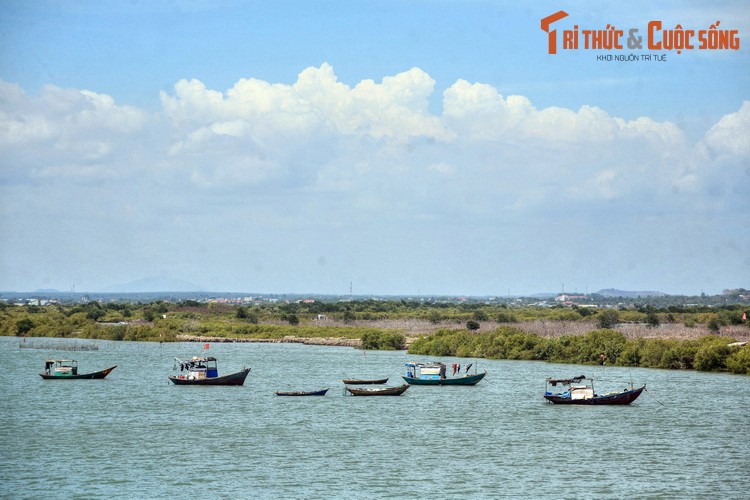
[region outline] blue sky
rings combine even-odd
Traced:
[[[496,295],[609,288],[662,290],[671,293],[716,293],[727,287],[747,286],[750,275],[750,102],[750,60],[746,46],[750,15],[744,2],[546,2],[466,1],[394,2],[3,2],[0,8],[0,290],[68,289],[91,290],[153,276],[168,276],[219,291],[347,293],[351,282],[355,293]],[[606,51],[564,51],[550,56],[540,20],[560,9],[570,14],[557,28],[638,28],[644,35],[650,19],[699,31],[720,20],[720,28],[739,30],[741,49],[714,51],[613,51],[609,54],[666,55],[666,61],[597,61]]]

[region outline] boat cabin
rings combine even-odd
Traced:
[[[443,363],[433,363],[412,362],[406,363],[407,371],[406,376],[410,378],[415,378],[425,380],[440,380],[446,378],[446,365]]]
[[[48,375],[61,376],[70,376],[78,374],[78,365],[76,360],[61,360],[45,359],[44,373]]]
[[[190,379],[202,379],[218,377],[217,359],[213,357],[193,357],[192,359],[185,361],[180,360],[176,358],[180,363],[180,369],[188,372],[185,378]]]
[[[569,398],[572,400],[587,400],[595,397],[593,383],[593,379],[582,375],[568,379],[546,379],[546,383],[545,394],[550,395],[555,395]],[[549,386],[555,387],[560,384],[567,387],[566,391],[559,393],[555,393],[549,390]]]

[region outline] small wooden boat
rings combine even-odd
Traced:
[[[416,362],[406,364],[407,370],[406,376],[402,377],[408,384],[415,385],[452,385],[471,386],[475,385],[485,377],[487,372],[469,374],[468,371],[471,367],[473,363],[466,366],[464,375],[460,377],[460,367],[458,367],[458,376],[447,377],[446,372],[446,365],[440,362],[434,363],[426,363]]]
[[[408,383],[397,387],[375,388],[360,388],[346,387],[346,389],[352,396],[398,396],[402,394],[410,387]]]
[[[50,380],[77,379],[103,379],[118,366],[117,365],[95,372],[83,374],[78,374],[78,365],[76,360],[59,360],[47,359],[45,362],[44,372],[39,374],[43,379]]]
[[[638,398],[646,387],[645,383],[641,388],[633,388],[631,383],[631,388],[604,394],[597,394],[594,390],[593,379],[582,375],[568,379],[546,379],[546,384],[544,396],[550,403],[557,404],[592,405],[628,405]],[[568,388],[563,392],[556,393],[549,390],[549,386],[554,387],[558,385],[562,385]]]
[[[274,395],[281,396],[323,396],[328,392],[328,388],[316,391],[276,391]]]
[[[167,376],[175,385],[243,385],[246,378],[251,368],[245,368],[241,371],[222,376],[218,376],[217,361],[215,357],[194,357],[190,360],[184,361],[175,358],[176,361],[180,363],[180,368],[188,374],[175,376]]]
[[[364,379],[343,379],[344,384],[351,385],[365,385],[384,384],[388,382],[388,377],[383,379],[374,379],[370,380]]]

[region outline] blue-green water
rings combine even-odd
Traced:
[[[363,352],[349,348],[304,346],[295,344],[212,344],[208,353],[218,358],[220,373],[234,372],[246,365],[252,368],[244,387],[177,387],[168,382],[174,358],[205,354],[201,344],[176,344],[99,342],[99,351],[77,352],[19,349],[17,339],[0,337],[0,377],[4,406],[0,419],[0,496],[14,498],[75,497],[168,498],[199,496],[227,498],[403,498],[407,497],[460,498],[593,498],[614,497],[749,498],[750,487],[750,377],[705,373],[478,360],[479,369],[490,372],[476,387],[411,387],[402,397],[368,398],[344,396],[342,377],[390,377],[388,386],[400,384],[405,361],[418,359],[401,352]],[[599,390],[621,389],[630,382],[647,383],[650,391],[627,407],[571,407],[550,405],[542,399],[545,378],[583,374],[600,378]],[[44,381],[37,375],[45,357],[77,358],[83,373],[118,364],[118,368],[104,381]],[[272,395],[275,390],[310,390],[331,387],[326,397],[285,398]]]

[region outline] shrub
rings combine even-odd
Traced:
[[[726,366],[729,371],[736,374],[745,374],[750,375],[750,347],[746,346],[729,355],[726,359]]]
[[[673,342],[671,347],[669,347],[663,352],[659,367],[670,369],[692,369],[694,364],[695,355],[698,348],[698,343],[691,341],[684,341],[682,342]]]
[[[469,320],[466,324],[466,328],[469,330],[473,330],[472,331],[480,329],[480,325],[477,321],[473,320]]]
[[[28,318],[23,318],[16,321],[16,336],[23,336],[34,328],[35,325],[33,321]]]
[[[597,324],[600,329],[610,329],[614,327],[620,321],[618,312],[613,310],[607,310],[601,312],[597,317]]]
[[[661,322],[658,316],[655,312],[651,311],[647,313],[646,321],[647,327],[652,328],[654,328],[660,326]]]
[[[594,313],[596,312],[589,308],[583,307],[574,307],[574,310],[582,317],[586,317],[596,314]]]
[[[654,339],[643,343],[643,344],[639,352],[640,356],[640,366],[654,368],[662,367],[662,362],[665,353],[673,346],[673,342],[666,340],[658,339]]]
[[[496,321],[499,323],[515,323],[518,321],[514,314],[513,314],[509,312],[501,312],[496,316]]]
[[[719,371],[726,368],[726,358],[728,357],[730,349],[727,344],[727,340],[714,337],[705,337],[700,340],[702,345],[696,352],[694,360],[694,369],[702,371]]]
[[[640,352],[644,344],[643,338],[638,340],[625,342],[626,343],[615,361],[615,364],[626,366],[640,366],[641,360],[641,354]]]
[[[476,321],[485,321],[489,320],[487,315],[484,311],[480,310],[475,310],[472,316],[472,319]]]
[[[584,336],[577,355],[575,361],[582,363],[593,363],[595,362],[604,363],[605,361],[614,362],[620,354],[624,347],[626,340],[622,333],[608,329],[601,329],[590,332]]]
[[[259,324],[260,321],[258,313],[254,310],[252,310],[248,312],[247,316],[246,321],[252,324]]]
[[[365,332],[361,337],[363,349],[378,350],[404,350],[405,340],[404,335],[393,333],[372,331],[370,332]]]
[[[706,324],[708,329],[712,332],[718,334],[720,331],[721,327],[726,325],[725,321],[719,315],[713,314],[708,320]]]

